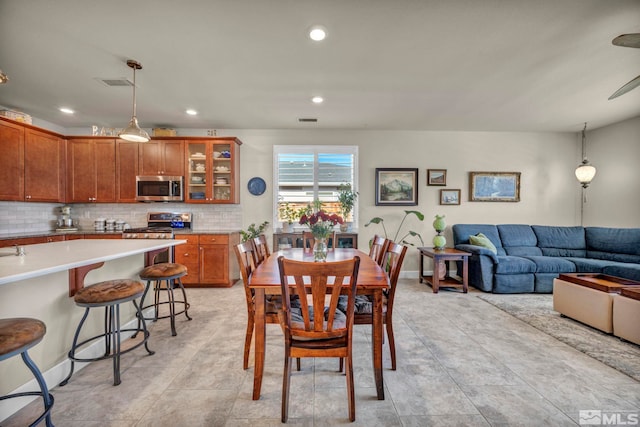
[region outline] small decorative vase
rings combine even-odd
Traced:
[[[441,250],[445,248],[446,242],[446,238],[440,233],[442,232],[438,232],[438,233],[433,239],[434,248],[437,250]]]
[[[435,231],[439,233],[444,231],[446,227],[446,223],[444,219],[446,215],[436,215],[433,224]]]
[[[292,224],[286,221],[282,223],[282,231],[285,233],[289,233],[291,232]]]
[[[347,232],[349,228],[349,224],[345,222],[341,224],[339,228],[341,232]]]
[[[327,257],[327,249],[328,251],[327,242],[327,238],[323,237],[314,237],[314,243],[313,250],[314,262],[325,262]]]

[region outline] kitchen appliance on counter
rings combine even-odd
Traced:
[[[180,176],[136,176],[136,200],[146,202],[150,202],[159,201],[163,202],[172,201],[184,201],[183,184],[184,177]]]
[[[130,228],[123,231],[122,238],[125,239],[174,239],[174,229],[191,229],[192,219],[192,213],[158,212],[149,212],[147,215],[147,226],[138,228]],[[166,251],[156,256],[154,263],[173,262],[173,246]]]
[[[60,209],[60,215],[59,215],[56,223],[57,225],[56,232],[71,232],[78,231],[77,224],[77,220],[74,221],[71,216],[71,206],[62,206]]]

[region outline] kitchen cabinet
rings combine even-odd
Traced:
[[[192,203],[238,204],[240,191],[239,185],[240,159],[239,147],[242,142],[234,137],[222,137],[218,138],[185,141],[185,155],[187,159],[186,169],[187,173],[186,180],[185,202]]]
[[[24,201],[24,128],[22,125],[5,120],[0,120],[0,148],[2,151],[0,158],[0,181],[2,184],[0,187],[0,200],[9,201]]]
[[[116,185],[115,166],[116,162],[115,139],[95,138],[69,138],[67,145],[67,202],[85,203],[90,202],[116,202]]]
[[[0,248],[11,247],[11,246],[20,245],[20,246],[61,241],[66,240],[64,235],[57,235],[53,236],[40,236],[20,238],[8,239],[4,239],[0,240]]]
[[[171,139],[165,140],[154,140],[144,143],[139,143],[139,165],[140,175],[149,176],[163,175],[164,176],[184,176],[184,142],[182,139],[176,140]]]
[[[3,184],[0,193],[0,200],[28,201],[41,202],[64,202],[65,192],[65,141],[59,135],[49,132],[38,130],[29,125],[16,123],[6,119],[0,119],[0,141],[2,152],[0,159],[0,175]]]
[[[186,286],[211,287],[231,287],[239,278],[239,269],[235,255],[232,248],[239,243],[239,233],[223,234],[175,235],[176,239],[186,239],[188,244],[175,246],[175,262],[187,266],[189,274],[181,279]]]
[[[139,175],[139,147],[140,143],[127,141],[118,139],[116,143],[116,196],[117,202],[124,203],[132,203],[136,202],[136,176]]]

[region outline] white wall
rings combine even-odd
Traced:
[[[640,227],[640,116],[620,123],[587,132],[587,156],[590,161],[597,169],[597,173],[594,179],[586,191],[586,199],[584,217],[584,226]]]

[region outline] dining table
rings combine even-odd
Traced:
[[[288,248],[274,252],[255,269],[249,280],[249,288],[254,291],[255,305],[255,327],[253,400],[259,400],[264,369],[265,359],[265,347],[266,321],[265,312],[267,295],[280,295],[281,291],[279,267],[277,261],[280,256],[299,261],[314,262],[313,252],[300,248]],[[357,282],[357,294],[364,295],[369,295],[373,297],[372,312],[372,358],[377,396],[378,400],[384,400],[383,368],[382,361],[383,329],[383,291],[389,288],[388,277],[385,272],[368,254],[357,249],[349,248],[336,248],[328,251],[326,262],[340,261],[350,259],[359,256],[360,260]]]

